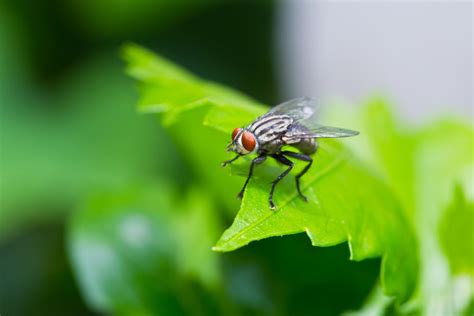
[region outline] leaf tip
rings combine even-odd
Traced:
[[[124,60],[128,61],[133,60],[134,55],[143,54],[150,51],[143,47],[133,42],[125,42],[121,45],[120,50],[120,54]]]
[[[304,230],[310,241],[312,246],[317,246],[316,242],[315,242],[312,234],[309,228],[307,227],[306,226]]]
[[[243,244],[237,244],[234,242],[224,239],[221,238],[217,243],[216,245],[212,247],[212,250],[218,252],[228,252],[233,251],[244,246],[248,244],[249,243]]]
[[[231,250],[225,248],[225,247],[220,246],[218,243],[216,246],[211,247],[211,250],[215,252],[227,252]]]

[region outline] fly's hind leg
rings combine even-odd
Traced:
[[[296,175],[295,180],[296,178],[296,185],[298,193],[304,201],[307,201],[307,197],[302,194],[300,187],[300,178],[308,171],[311,166],[313,162],[313,159],[308,155],[300,153],[297,153],[289,151],[283,151],[282,154],[288,157],[291,157],[300,160],[308,162],[308,163],[302,171]]]
[[[273,195],[275,188],[279,181],[285,177],[291,170],[293,167],[294,163],[282,155],[280,154],[275,154],[271,156],[279,162],[288,166],[288,168],[275,179],[272,183],[271,192],[270,190],[269,199],[269,203],[271,210],[275,209],[275,206],[273,200]]]

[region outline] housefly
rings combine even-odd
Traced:
[[[286,170],[279,175],[272,183],[269,198],[269,205],[271,209],[276,209],[273,200],[273,194],[276,186],[293,168],[294,164],[289,158],[296,159],[307,162],[303,170],[296,175],[296,186],[299,196],[307,201],[300,188],[300,179],[311,167],[313,160],[310,156],[315,153],[318,147],[317,138],[336,138],[354,136],[360,134],[356,131],[320,125],[314,121],[319,106],[314,98],[302,97],[281,103],[243,128],[235,128],[232,133],[232,140],[226,149],[237,154],[233,159],[223,162],[223,167],[244,155],[253,154],[258,155],[251,162],[247,179],[238,197],[242,198],[246,187],[253,173],[254,166],[263,162],[268,156],[287,166]],[[296,148],[300,152],[281,150],[286,145]]]

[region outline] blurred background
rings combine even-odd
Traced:
[[[89,305],[81,292],[67,253],[68,224],[72,215],[90,196],[119,190],[150,181],[174,181],[179,191],[187,171],[172,142],[152,117],[135,114],[137,92],[133,81],[125,76],[118,49],[124,42],[133,41],[150,48],[201,76],[236,88],[266,104],[273,104],[299,95],[314,95],[328,100],[337,99],[354,105],[372,93],[381,93],[395,100],[403,116],[416,123],[444,114],[473,117],[473,5],[471,1],[433,2],[410,1],[378,3],[371,1],[234,1],[90,0],[18,0],[0,4],[0,269],[0,314],[5,315],[93,315],[102,313]],[[359,307],[374,285],[379,272],[379,259],[356,263],[347,261],[347,245],[314,250],[302,235],[262,241],[224,257],[222,264],[228,276],[229,298],[240,312],[275,314],[292,311],[299,315],[325,314],[332,315]],[[274,305],[275,298],[285,299],[286,312]],[[299,267],[290,274],[284,266]]]
[[[423,122],[450,113],[458,116],[473,115],[473,34],[473,1],[283,1],[279,5],[277,29],[279,64],[277,68],[282,90],[291,95],[317,95],[323,98],[339,98],[354,102],[374,93],[386,95],[394,100],[404,118],[414,122]]]

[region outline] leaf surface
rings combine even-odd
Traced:
[[[266,163],[258,168],[247,189],[238,214],[232,225],[223,235],[214,248],[219,251],[230,251],[264,238],[306,232],[314,246],[329,246],[348,241],[352,260],[360,260],[379,256],[383,256],[381,276],[382,284],[386,294],[395,296],[402,301],[407,299],[413,290],[417,276],[417,260],[416,243],[410,226],[398,200],[370,168],[353,156],[349,150],[338,141],[324,140],[315,156],[314,166],[302,180],[302,187],[309,200],[306,204],[297,195],[293,176],[289,176],[276,188],[275,199],[278,208],[276,212],[269,210],[268,203],[269,184],[283,169],[273,163]],[[246,124],[264,111],[263,106],[227,88],[198,79],[181,69],[137,46],[130,46],[124,49],[129,73],[139,80],[142,91],[142,97],[139,106],[141,110],[150,112],[163,111],[162,118],[186,156],[192,157],[192,167],[215,188],[227,196],[222,187],[237,189],[234,176],[214,176],[219,173],[216,157],[222,158],[232,129]],[[232,173],[244,176],[248,167],[246,158],[232,167]],[[203,138],[207,144],[201,143],[198,147],[195,142]],[[189,138],[189,131],[193,131],[193,138]],[[297,163],[297,168],[302,168],[302,164]]]
[[[472,267],[472,253],[473,237],[472,233],[473,217],[469,218],[469,203],[463,192],[472,199],[474,188],[472,178],[474,167],[474,129],[458,118],[447,118],[433,122],[418,128],[403,126],[391,111],[386,100],[378,97],[369,101],[366,107],[354,115],[332,115],[340,119],[348,118],[363,134],[367,134],[367,139],[356,139],[352,147],[358,157],[363,157],[384,180],[402,203],[404,210],[416,235],[419,247],[420,271],[418,282],[418,290],[407,306],[432,314],[457,314],[469,304],[469,299],[472,295],[472,287],[465,284],[470,282]],[[458,187],[453,198],[452,191]]]

